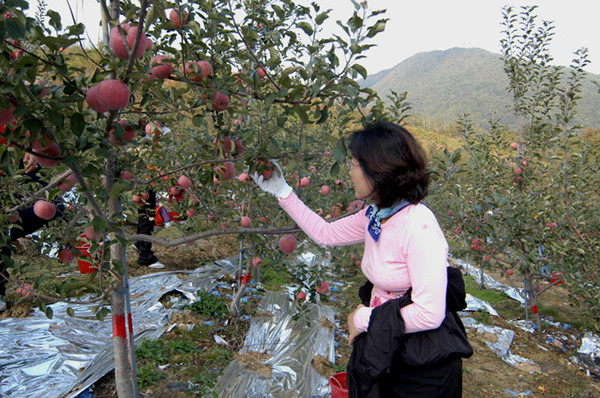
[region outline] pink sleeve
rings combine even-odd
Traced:
[[[355,327],[361,332],[367,332],[371,316],[373,309],[372,307],[362,307],[356,311],[353,319]]]
[[[356,244],[364,241],[368,219],[364,214],[366,211],[366,208],[350,216],[332,222],[328,222],[309,208],[292,192],[287,198],[279,200],[279,204],[307,235],[318,244],[329,246],[338,246]]]
[[[407,262],[412,288],[411,296],[413,303],[401,309],[401,314],[405,323],[405,333],[411,333],[426,330],[434,329],[440,326],[445,316],[447,277],[447,261],[448,245],[438,224],[433,215],[428,219],[420,219],[411,226],[411,233],[407,243]]]

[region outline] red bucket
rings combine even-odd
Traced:
[[[347,380],[347,372],[339,372],[341,373],[336,373],[332,375],[329,379],[329,383],[331,388],[331,398],[348,398],[349,394],[348,395]]]
[[[96,272],[97,268],[97,264],[94,266],[90,260],[94,260],[92,256],[89,252],[90,244],[84,242],[78,242],[81,244],[75,248],[80,252],[78,256],[78,263],[79,269],[81,273],[91,273]]]

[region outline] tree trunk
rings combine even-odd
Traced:
[[[536,327],[536,333],[539,333],[541,330],[541,320],[538,312],[537,301],[537,296],[533,284],[533,280],[534,274],[528,266],[524,280],[525,298],[526,302],[525,303],[527,318],[529,321],[529,312],[531,309],[531,320],[535,323]]]

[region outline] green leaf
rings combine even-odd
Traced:
[[[103,307],[96,312],[96,317],[99,321],[103,321],[105,318],[110,312],[109,308]]]
[[[264,101],[265,107],[269,107],[273,103],[276,98],[277,100],[277,94],[275,93],[271,93],[266,96]]]
[[[75,315],[74,310],[70,307],[68,307],[66,311],[67,315],[71,317],[74,317]]]
[[[316,18],[315,19],[315,23],[316,21],[317,25],[320,25],[329,17],[328,12],[325,12],[318,14]]]
[[[50,25],[54,27],[59,32],[62,28],[60,14],[57,12],[52,10],[48,10],[47,13],[48,18],[49,16],[49,21]]]
[[[72,132],[78,136],[82,136],[81,135],[84,131],[86,126],[84,118],[82,114],[77,112],[72,115],[71,120],[71,128]]]
[[[298,27],[304,31],[307,35],[311,36],[313,33],[314,32],[312,27],[309,23],[305,22],[299,22],[297,25]]]
[[[356,64],[352,66],[352,69],[359,73],[363,78],[364,79],[366,79],[368,75],[367,71],[363,66],[359,64]]]
[[[367,33],[367,37],[371,38],[375,36],[379,33],[384,31],[386,26],[387,19],[382,19],[378,21],[374,25],[369,28]]]
[[[109,196],[112,200],[113,199],[122,193],[128,191],[132,189],[132,185],[129,183],[124,182],[120,181],[117,181],[112,187],[110,191]]]
[[[336,161],[341,164],[345,162],[347,153],[345,146],[344,147],[341,143],[340,145],[336,146],[333,151],[333,156]]]
[[[335,177],[336,177],[339,175],[340,169],[339,163],[335,163],[331,166],[330,171],[330,176]]]

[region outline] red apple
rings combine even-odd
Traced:
[[[296,300],[299,302],[301,300],[306,300],[306,293],[302,291],[300,291],[296,296]]]
[[[513,271],[512,269],[508,269],[507,268],[506,273],[508,276],[512,276],[513,275]]]
[[[365,203],[363,200],[354,200],[356,201],[352,201],[348,206],[347,211],[349,212],[353,212],[357,210],[361,209],[364,207]]]
[[[141,196],[141,197],[144,201],[148,201],[149,199],[149,194],[148,192],[144,192]]]
[[[191,218],[195,216],[195,210],[192,208],[190,208],[186,210],[186,214],[188,218]]]
[[[152,58],[151,63],[152,68],[150,73],[155,77],[161,79],[165,79],[169,77],[172,73],[174,68],[173,64],[169,62],[165,62],[170,58],[164,55],[157,55]]]
[[[20,218],[20,216],[18,212],[16,212],[9,216],[9,222],[12,223],[16,223]]]
[[[185,189],[187,189],[191,187],[192,186],[192,182],[190,178],[185,175],[183,175],[179,177],[178,181],[178,185]]]
[[[133,202],[140,206],[143,206],[143,200],[140,195],[134,194],[132,197]]]
[[[245,228],[246,228],[250,227],[251,223],[251,219],[247,216],[243,216],[240,221],[240,225]]]
[[[84,229],[84,233],[83,233],[85,237],[91,240],[99,240],[102,235],[102,233],[100,232],[95,232],[95,230],[94,226],[89,226]]]
[[[485,254],[482,259],[485,262],[489,262],[491,258],[489,255]]]
[[[73,251],[70,249],[64,248],[59,251],[58,256],[59,260],[66,263],[73,261],[74,257]]]
[[[267,75],[266,71],[261,67],[259,67],[257,71],[259,76],[260,76],[261,79],[264,79]]]
[[[310,179],[307,177],[302,177],[300,181],[300,187],[302,187],[303,188],[308,186],[310,182]]]
[[[62,153],[60,146],[56,143],[52,142],[45,146],[41,145],[36,139],[32,144],[33,153],[52,157],[61,157]],[[50,167],[56,166],[62,159],[50,159],[40,156],[35,156],[36,162],[43,166]]]
[[[520,176],[521,175],[522,175],[523,170],[519,167],[518,167],[514,169],[514,171],[516,174]]]
[[[109,134],[111,138],[115,143],[117,145],[122,146],[124,142],[130,141],[134,139],[136,134],[134,128],[128,125],[127,124],[127,120],[121,120],[117,123],[122,124],[125,132],[122,138],[120,139],[115,138],[114,133],[116,129],[115,128],[111,129],[110,133]]]
[[[356,265],[354,266],[361,266],[361,261],[360,260],[356,260],[354,264]]]
[[[187,23],[187,20],[189,15],[186,11],[178,9],[172,9],[169,15],[169,19],[170,21],[176,29],[181,29],[181,27]]]
[[[31,284],[29,283],[23,283],[21,286],[16,289],[16,293],[22,297],[28,300],[34,298],[34,293],[33,295],[34,290]]]
[[[229,105],[229,97],[225,94],[222,93],[218,91],[217,91],[215,92],[214,92],[211,98],[213,111],[214,110],[218,112],[223,111],[227,109]]]
[[[104,80],[98,84],[97,95],[98,102],[104,107],[109,110],[116,110],[124,108],[128,105],[130,98],[130,91],[128,86],[120,80]]]
[[[337,205],[332,205],[330,213],[332,218],[336,218],[341,216],[342,214],[342,210],[340,205],[339,204]]]
[[[264,180],[268,180],[272,175],[275,169],[272,164],[268,161],[264,159],[260,159],[254,162],[257,164],[257,172],[258,172],[263,176]]]
[[[162,126],[160,122],[151,122],[146,124],[145,129],[146,134],[150,137],[154,136],[154,139],[159,139],[162,133]]]
[[[169,190],[169,194],[175,197],[177,197],[183,195],[184,190],[178,187],[171,187]]]
[[[133,177],[132,173],[129,171],[126,170],[122,172],[121,173],[119,177],[124,180],[131,180]]]
[[[233,163],[231,162],[226,162],[221,166],[217,167],[216,170],[220,175],[222,180],[224,181],[233,178],[235,175],[235,167]]]
[[[513,142],[510,144],[510,148],[513,150],[517,150],[518,148],[518,144],[515,142]]]
[[[205,60],[200,60],[202,61],[197,61],[196,64],[201,72],[202,78],[205,78],[210,76],[214,76],[214,71],[212,66],[209,62]]]
[[[292,234],[285,234],[280,238],[278,243],[281,250],[286,253],[291,253],[295,250],[297,242],[296,237]]]
[[[328,195],[330,192],[330,187],[327,185],[323,185],[320,190],[320,193],[323,195]]]
[[[9,101],[8,104],[8,108],[7,108],[2,105],[0,105],[0,125],[10,124],[9,123],[14,119],[14,115],[13,114],[16,107],[13,103]]]
[[[254,258],[253,256],[252,263],[255,268],[257,268],[262,267],[263,263],[263,261],[261,257],[255,256]]]
[[[130,52],[133,48],[139,27],[135,26],[131,26],[126,23],[120,25],[123,31],[123,35],[117,26],[113,27],[110,34],[109,43],[111,48],[117,57],[128,60]],[[149,40],[143,32],[142,32],[139,45],[134,58],[140,58],[148,46],[147,40]]]
[[[329,285],[327,281],[322,281],[320,285],[316,287],[316,291],[321,294],[325,294],[329,289]]]
[[[248,174],[246,173],[242,173],[238,176],[238,180],[241,182],[248,184],[250,182],[250,178]]]
[[[40,218],[47,220],[51,220],[55,216],[56,212],[56,207],[54,203],[43,200],[38,200],[34,205],[34,214]]]
[[[102,113],[108,112],[108,108],[107,108],[100,104],[100,103],[98,99],[98,85],[96,85],[91,87],[87,90],[86,97],[86,101],[90,107],[91,108],[97,112]]]

